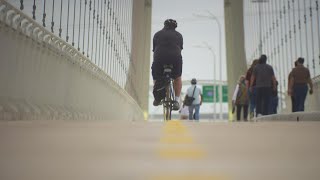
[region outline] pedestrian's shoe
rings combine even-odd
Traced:
[[[153,102],[153,106],[157,106],[161,105],[161,101],[159,101],[155,99]]]
[[[180,109],[180,106],[178,101],[174,101],[173,103],[172,110],[177,111]]]
[[[250,112],[250,119],[253,119],[254,117],[254,112]]]

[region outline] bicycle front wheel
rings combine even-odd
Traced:
[[[167,120],[171,120],[172,104],[173,101],[171,93],[172,90],[171,89],[169,85],[166,89],[166,96],[163,104],[164,108],[164,119]]]

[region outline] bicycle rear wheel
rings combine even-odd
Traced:
[[[166,96],[163,104],[164,108],[163,106],[164,110],[164,120],[171,120],[172,105],[173,101],[172,96],[170,85],[166,87]]]

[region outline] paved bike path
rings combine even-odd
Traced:
[[[21,179],[25,180],[50,179],[68,180],[73,179],[81,180],[94,179],[149,179],[153,180],[176,179],[197,180],[206,179],[236,179],[291,179],[320,179],[320,126],[320,122],[278,122],[234,123],[190,122],[186,121],[154,122],[76,121],[16,121],[6,122],[0,121],[0,179]]]

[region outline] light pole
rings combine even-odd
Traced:
[[[213,72],[213,120],[217,119],[216,118],[216,106],[215,108],[216,103],[215,88],[214,90],[215,86],[215,77]],[[207,42],[203,42],[204,46],[199,45],[195,45],[192,47],[201,48],[205,48],[209,50],[213,55],[214,59],[213,64],[214,65],[216,61],[216,57],[215,53],[213,49]]]
[[[219,72],[219,78],[221,83],[222,81],[222,44],[221,29],[221,25],[219,21],[216,16],[209,11],[206,12],[210,15],[202,15],[194,14],[194,16],[204,18],[208,18],[213,20],[217,23],[219,31],[219,56],[220,60],[219,67],[220,67]],[[220,110],[219,119],[222,120],[222,85],[220,82],[219,87],[219,94]]]

